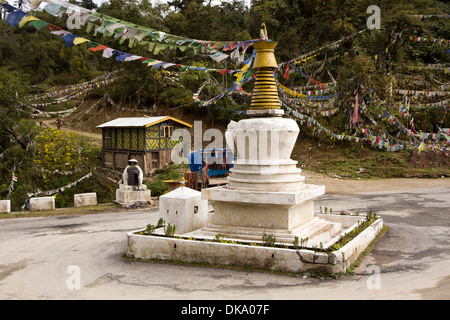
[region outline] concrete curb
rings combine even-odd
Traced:
[[[195,263],[207,263],[215,265],[223,265],[249,267],[260,269],[288,272],[304,272],[318,269],[330,273],[345,273],[348,268],[376,237],[383,227],[383,220],[380,218],[340,249],[327,254],[323,252],[305,249],[298,250],[281,248],[217,242],[193,240],[150,235],[135,234],[144,230],[138,230],[127,233],[127,256],[132,258],[181,261]]]

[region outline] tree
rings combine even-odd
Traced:
[[[170,6],[174,7],[176,11],[182,12],[185,10],[190,3],[195,3],[199,5],[202,5],[204,2],[204,0],[173,0],[167,2],[169,6]]]
[[[23,109],[16,103],[16,99],[23,93],[22,89],[20,76],[18,72],[11,71],[6,67],[1,67],[0,70],[0,153],[4,153],[8,148],[17,143],[23,149],[27,149],[29,144],[29,140],[19,134],[18,129],[17,122],[23,117],[28,117],[30,113]]]

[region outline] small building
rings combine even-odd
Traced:
[[[102,129],[102,166],[114,169],[123,169],[128,165],[128,160],[132,158],[138,160],[138,164],[146,175],[157,169],[161,168],[172,161],[172,149],[178,149],[182,153],[182,144],[181,139],[171,139],[174,131],[181,128],[191,128],[191,125],[178,119],[168,116],[159,116],[155,117],[135,117],[119,118],[102,124],[97,127]]]

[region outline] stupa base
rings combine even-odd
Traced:
[[[291,241],[295,236],[295,232],[290,233],[285,230],[265,230],[265,235],[272,231],[277,243],[273,246],[268,246],[262,240],[263,231],[252,228],[230,228],[223,226],[210,225],[204,228],[184,234],[176,234],[172,237],[166,237],[162,230],[153,235],[142,235],[143,229],[127,233],[127,256],[131,258],[149,260],[175,261],[216,265],[248,267],[257,269],[299,273],[314,270],[319,270],[331,273],[344,273],[377,236],[383,228],[383,219],[378,219],[348,243],[336,250],[332,251],[330,246],[339,240],[341,235],[348,233],[364,220],[366,216],[347,216],[327,214],[315,214],[313,221],[308,227],[304,226],[303,241],[308,234],[312,239],[298,245],[301,247],[295,247]],[[322,245],[315,243],[320,240],[313,235],[324,234],[323,229],[316,229],[323,220],[334,225],[342,225],[342,230],[332,238],[332,233],[328,233],[329,242],[323,237]]]

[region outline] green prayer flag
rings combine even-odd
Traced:
[[[92,28],[94,25],[95,24],[89,21],[87,23],[86,32],[89,33],[91,32]]]
[[[88,44],[88,48],[94,48],[99,46],[99,43],[93,41],[89,41]]]
[[[169,46],[165,44],[155,44],[155,48],[154,49],[153,54],[157,55],[160,51],[164,50]]]
[[[27,24],[34,27],[38,30],[39,30],[49,25],[49,23],[42,20],[34,20],[28,23],[30,24]]]

